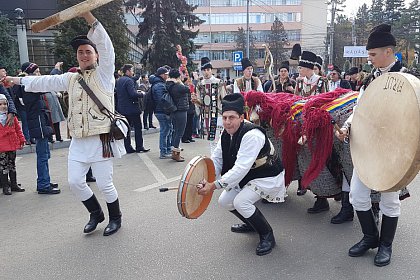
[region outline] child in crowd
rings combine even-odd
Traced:
[[[8,110],[8,102],[6,96],[0,93],[0,187],[2,187],[4,195],[11,195],[12,191],[21,192],[26,191],[19,187],[17,183],[16,166],[15,162],[16,156],[16,150],[22,148],[25,142],[23,134],[17,118],[15,116],[13,125],[11,126],[6,125],[7,114]],[[8,177],[10,177],[10,185],[9,182]]]

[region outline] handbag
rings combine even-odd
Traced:
[[[82,76],[79,76],[77,80],[82,87],[98,107],[100,111],[108,117],[111,121],[111,125],[109,134],[111,139],[117,140],[121,140],[126,138],[129,126],[127,119],[122,115],[117,112],[113,112],[106,108],[89,87],[86,83]]]

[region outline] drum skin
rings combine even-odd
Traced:
[[[215,181],[215,169],[212,159],[202,156],[196,156],[188,163],[182,176],[179,186],[177,199],[178,209],[181,215],[189,219],[195,219],[202,215],[207,208],[211,200],[214,191],[212,191],[208,194],[203,196],[198,194],[196,186],[198,184],[205,178],[207,182],[211,182]]]
[[[372,81],[363,94],[359,101],[353,117],[350,136],[351,144],[351,153],[355,169],[362,182],[371,189],[379,191],[397,191],[407,186],[418,173],[420,166],[420,80],[409,74],[395,72],[384,74]]]

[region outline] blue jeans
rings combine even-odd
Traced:
[[[40,139],[36,139],[36,143],[37,165],[37,191],[42,190],[49,189],[50,187],[50,181],[49,168],[48,161],[50,157],[50,152],[48,142],[48,138],[42,138]]]
[[[162,156],[171,152],[171,147],[172,143],[171,138],[172,127],[172,123],[170,115],[167,115],[163,113],[155,113],[155,115],[159,122],[160,130],[160,138],[159,142],[160,154]]]
[[[172,121],[174,129],[174,131],[172,137],[172,144],[175,148],[179,148],[179,146],[180,142],[185,130],[187,119],[187,111],[175,111],[175,112],[171,114]]]

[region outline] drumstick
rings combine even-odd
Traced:
[[[331,120],[331,122],[336,130],[337,132],[338,130],[339,134],[343,134],[343,130],[342,132],[341,129],[338,125],[335,120]]]
[[[160,193],[161,192],[165,192],[171,190],[178,190],[178,187],[168,187],[164,188],[159,188]]]

